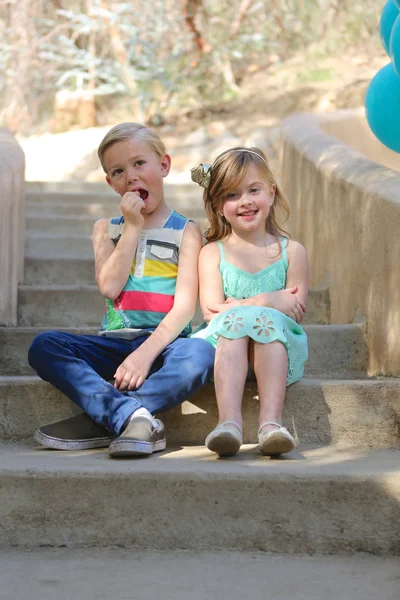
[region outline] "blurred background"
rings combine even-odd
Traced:
[[[379,21],[384,2],[372,0],[151,0],[4,0],[0,2],[0,124],[15,133],[26,154],[28,180],[79,180],[96,181],[105,178],[98,166],[96,147],[109,127],[126,120],[144,122],[158,131],[173,156],[172,179],[186,181],[191,166],[198,161],[208,162],[221,150],[235,144],[261,145],[272,161],[276,159],[275,145],[281,119],[296,112],[317,112],[362,106],[366,89],[372,77],[388,60],[379,37]]]

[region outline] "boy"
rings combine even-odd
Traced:
[[[121,197],[121,217],[109,220],[101,219],[94,224],[93,239],[97,286],[106,300],[106,312],[98,336],[78,336],[61,332],[43,332],[35,338],[29,351],[29,362],[41,378],[51,383],[77,404],[86,414],[38,429],[34,438],[45,446],[62,449],[83,449],[108,446],[110,457],[147,455],[167,447],[163,423],[151,416],[180,404],[208,380],[214,365],[214,349],[206,341],[187,338],[195,311],[198,289],[197,262],[202,243],[201,233],[196,225],[169,208],[164,200],[163,179],[169,173],[171,161],[163,143],[155,132],[137,123],[122,123],[109,130],[97,151],[108,183]]]

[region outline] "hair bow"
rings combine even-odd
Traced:
[[[199,166],[191,169],[191,180],[197,183],[204,188],[207,189],[209,186],[211,175],[211,164],[200,164]]]

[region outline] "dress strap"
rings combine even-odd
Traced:
[[[281,241],[282,247],[282,259],[286,272],[288,268],[287,249],[288,239],[284,237],[283,236]]]
[[[222,242],[218,240],[217,243],[219,247],[221,259],[220,264],[224,262],[225,262],[225,254]]]

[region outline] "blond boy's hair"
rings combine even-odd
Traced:
[[[113,144],[117,142],[127,140],[133,137],[137,137],[147,142],[155,154],[160,158],[166,153],[166,147],[156,132],[146,126],[132,122],[125,122],[117,125],[108,131],[98,147],[98,156],[101,163],[102,167],[107,175],[107,171],[103,160],[105,150]]]

